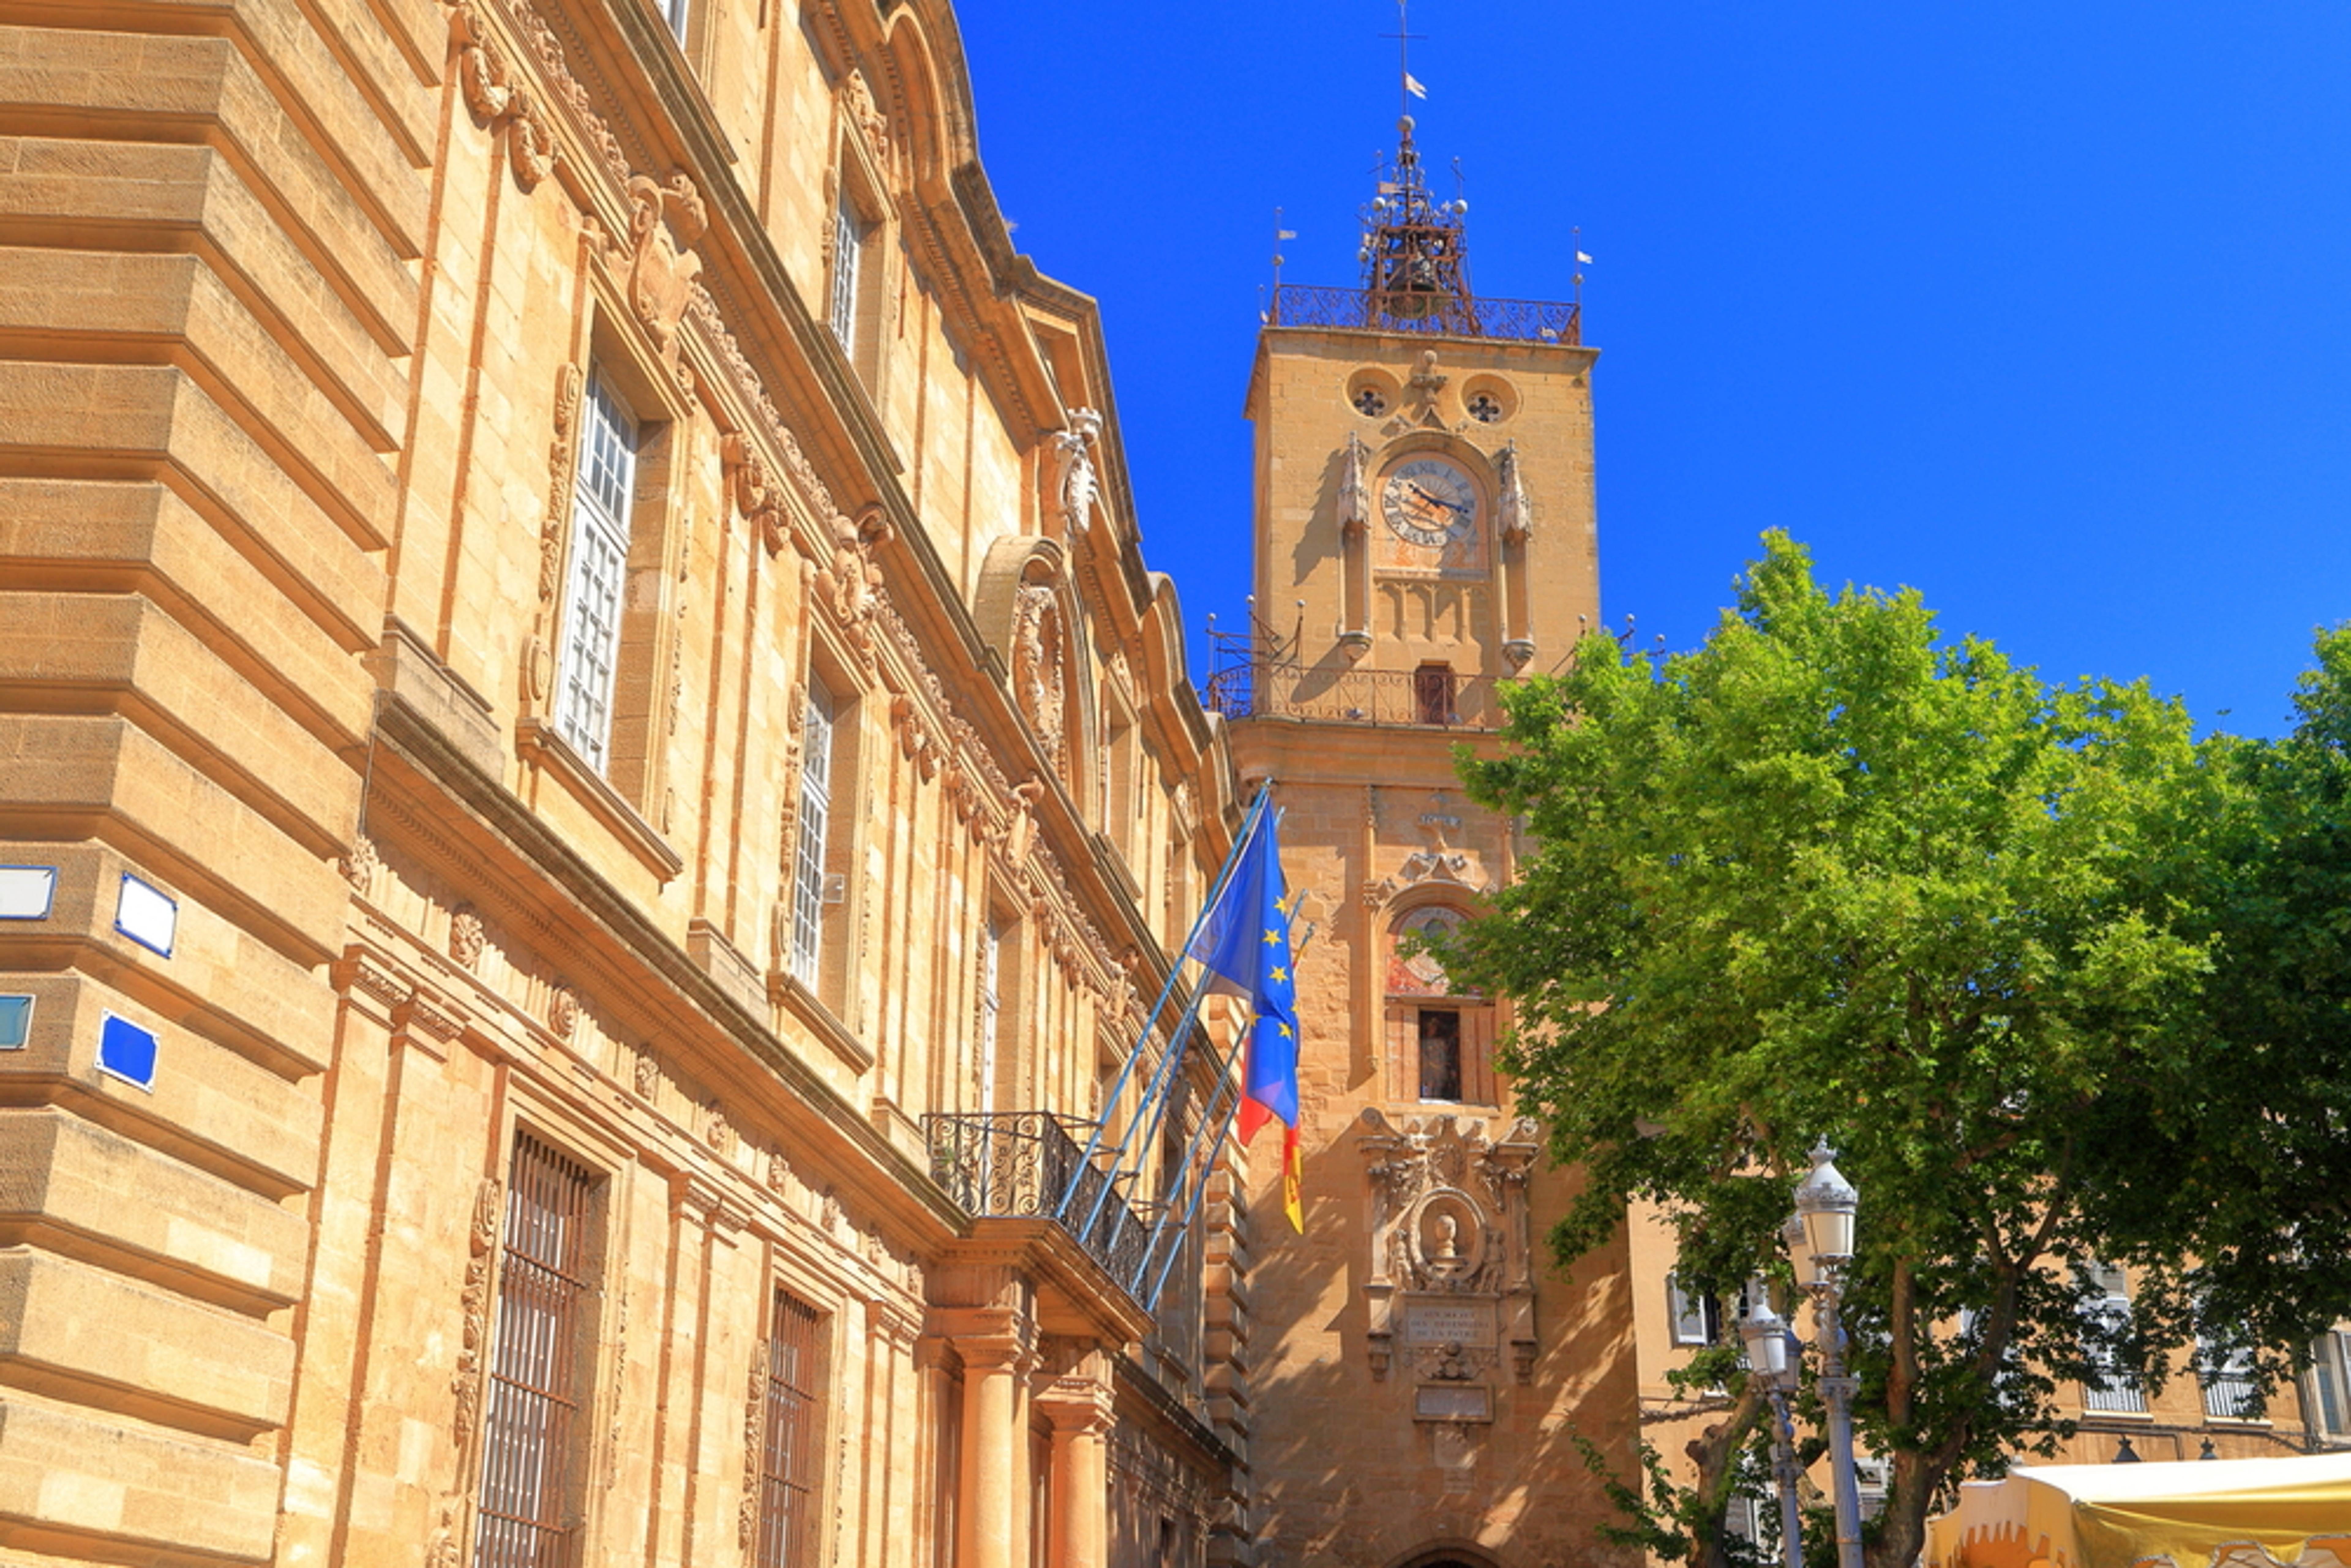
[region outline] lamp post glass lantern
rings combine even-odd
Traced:
[[[1781,1543],[1784,1568],[1802,1568],[1800,1501],[1797,1489],[1801,1471],[1795,1458],[1789,1399],[1797,1384],[1797,1359],[1801,1354],[1801,1343],[1758,1288],[1753,1293],[1754,1306],[1739,1328],[1751,1375],[1758,1379],[1768,1399],[1771,1422],[1772,1471],[1781,1514]]]
[[[1811,1169],[1794,1189],[1794,1212],[1786,1229],[1799,1284],[1812,1296],[1823,1365],[1819,1386],[1826,1410],[1837,1536],[1838,1568],[1862,1568],[1859,1501],[1850,1406],[1858,1382],[1846,1373],[1840,1307],[1844,1268],[1854,1256],[1859,1194],[1835,1168],[1832,1152],[1824,1139],[1813,1149]]]

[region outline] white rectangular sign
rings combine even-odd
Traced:
[[[57,874],[56,868],[44,866],[8,865],[0,867],[0,919],[41,920],[49,916]]]

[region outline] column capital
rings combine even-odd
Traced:
[[[1045,1417],[1057,1439],[1063,1437],[1097,1436],[1107,1433],[1114,1423],[1114,1403],[1111,1387],[1098,1378],[1075,1374],[1053,1378],[1038,1388],[1033,1396],[1033,1407]]]

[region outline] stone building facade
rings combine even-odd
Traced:
[[[1187,1263],[1153,1310],[1121,1254],[1056,1218],[1072,1133],[1091,1123],[1239,819],[1228,751],[1187,680],[1175,590],[1142,562],[1095,309],[1014,254],[977,165],[964,65],[946,0],[329,0],[0,6],[0,1553],[17,1563],[389,1563],[1195,1564],[1249,1555],[1231,1370],[1204,1349],[1241,1287],[1229,1184],[1176,1230]],[[1157,1198],[1147,1181],[1115,1201],[1129,1228]]]
[[[1573,305],[1491,298],[1469,289],[1463,212],[1428,194],[1409,123],[1367,218],[1363,287],[1282,287],[1260,340],[1246,406],[1256,430],[1254,634],[1211,679],[1245,788],[1271,780],[1301,925],[1293,934],[1301,1024],[1302,1234],[1282,1226],[1271,1161],[1253,1161],[1247,1362],[1251,1469],[1264,1563],[1381,1568],[1534,1568],[1634,1560],[1594,1535],[1611,1511],[1575,1440],[1628,1460],[1635,1411],[1634,1328],[1622,1246],[1558,1270],[1546,1241],[1573,1177],[1549,1166],[1491,1062],[1499,1004],[1457,989],[1409,938],[1447,927],[1511,876],[1522,846],[1515,824],[1469,805],[1457,789],[1452,748],[1491,744],[1497,681],[1555,664],[1598,614],[1591,373]]]

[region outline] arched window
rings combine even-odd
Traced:
[[[1386,978],[1390,1096],[1394,1101],[1489,1105],[1499,1103],[1491,1061],[1494,1009],[1485,997],[1457,988],[1435,956],[1413,950],[1416,941],[1444,938],[1461,925],[1468,916],[1458,908],[1435,904],[1412,906],[1398,916],[1391,926]]]

